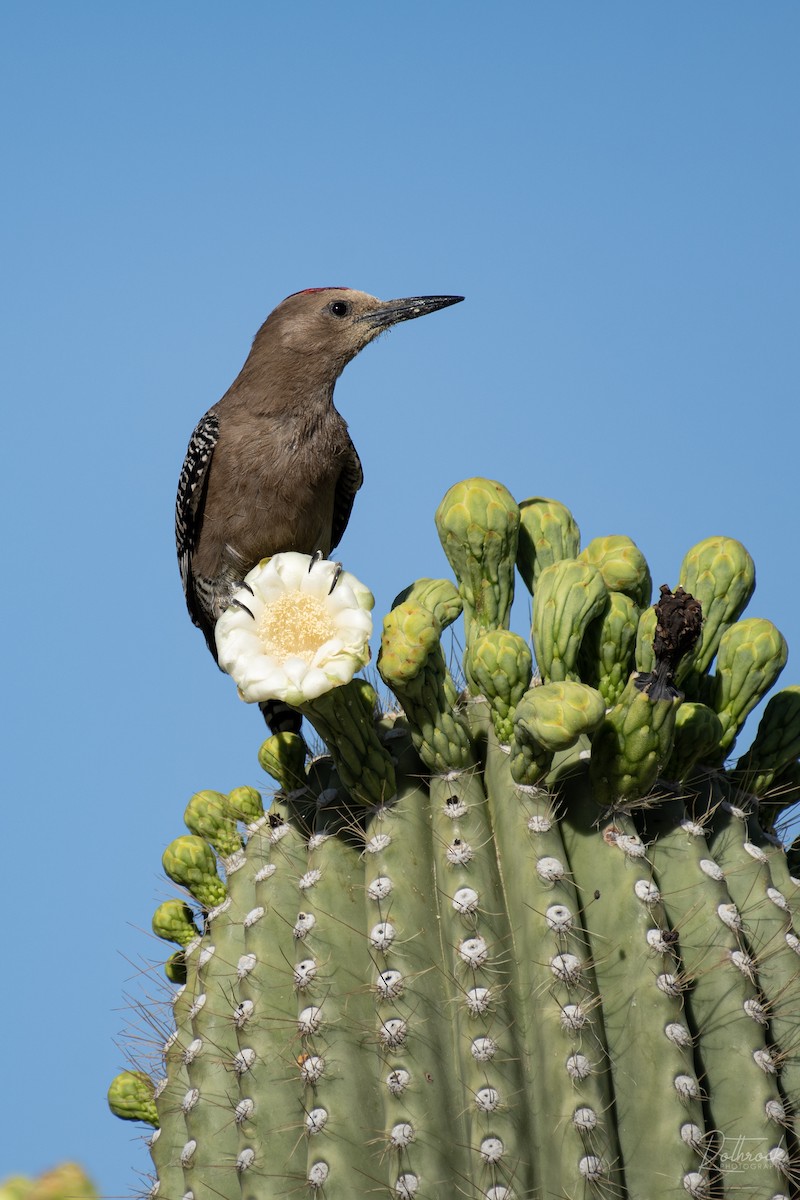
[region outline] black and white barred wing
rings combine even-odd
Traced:
[[[200,420],[191,437],[179,479],[175,519],[176,546],[181,577],[188,610],[194,624],[202,628],[208,623],[197,596],[192,566],[192,556],[198,543],[212,457],[219,435],[219,418],[211,410]]]

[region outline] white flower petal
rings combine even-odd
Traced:
[[[312,667],[307,672],[302,683],[302,695],[307,700],[313,700],[331,690],[333,686],[338,686],[341,682],[345,682],[349,680],[338,680],[332,681],[325,672],[318,668]]]
[[[341,638],[337,637],[327,641],[320,645],[313,655],[309,666],[316,667],[320,665],[329,659],[345,651],[345,643]]]
[[[294,552],[288,552],[273,556],[269,564],[274,574],[281,582],[283,591],[307,591],[305,585],[310,574],[309,568],[313,560],[310,556]],[[248,582],[253,584],[248,577]]]
[[[226,610],[226,627],[232,629],[253,630],[256,623],[252,617],[240,607],[233,605]],[[240,595],[247,595],[243,591]]]
[[[373,619],[369,611],[354,605],[330,612],[330,619],[335,629],[350,624],[366,631],[372,629]]]
[[[340,684],[348,682],[352,679],[359,664],[355,663],[352,657],[342,657],[329,660],[322,669],[327,678]]]
[[[330,560],[319,560],[314,562],[307,574],[306,585],[303,590],[310,594],[317,595],[321,599],[325,599],[331,594],[331,590],[337,571],[337,564]],[[333,591],[338,590],[339,582]]]
[[[358,604],[354,590],[347,582],[343,582],[341,575],[333,591],[330,595],[327,601],[328,608],[332,615],[338,615],[342,610],[357,608]]]
[[[280,698],[279,692],[286,688],[289,681],[285,671],[272,660],[261,656],[257,658],[251,658],[240,660],[239,667],[243,686],[250,688],[258,688],[265,692],[265,698]]]

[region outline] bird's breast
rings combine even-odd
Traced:
[[[336,487],[350,443],[341,417],[337,422],[306,422],[272,419],[254,431],[252,424],[238,437],[235,427],[218,444],[210,477],[202,541],[206,542],[210,558],[216,559],[217,572],[234,566],[248,570],[264,557],[290,549],[311,554],[320,549],[326,555],[330,552]]]

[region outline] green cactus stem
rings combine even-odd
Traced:
[[[375,732],[373,718],[376,698],[374,690],[364,680],[355,679],[344,685],[336,688],[299,707],[329,747],[342,780],[352,795],[365,805],[379,804],[390,800],[395,791],[395,779],[391,759],[382,746]]]
[[[692,994],[684,1025],[695,1046],[702,1045],[702,1068],[698,1078],[710,1127],[728,1139],[756,1139],[762,1147],[764,1177],[759,1181],[770,1194],[781,1194],[787,1180],[781,1165],[788,1161],[785,1136],[790,1114],[776,1073],[770,1070],[770,1031],[762,990],[758,957],[746,934],[743,916],[733,899],[723,863],[710,845],[712,824],[691,819],[682,801],[675,799],[654,808],[647,813],[647,830],[654,875],[661,893],[669,928],[680,931],[679,941],[684,988]],[[712,1137],[706,1145],[709,1163],[725,1151],[725,1144]],[[775,1150],[775,1163],[770,1162],[770,1152]]]

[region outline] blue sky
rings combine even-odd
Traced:
[[[464,293],[466,303],[397,329],[349,366],[335,393],[365,465],[366,480],[339,556],[375,592],[380,613],[413,577],[447,573],[431,515],[449,484],[474,473],[501,479],[517,497],[551,495],[571,506],[585,536],[627,532],[649,557],[655,584],[675,582],[683,553],[702,536],[723,532],[742,539],[757,561],[758,587],[748,613],[772,618],[794,647],[800,644],[796,545],[800,278],[798,130],[800,11],[795,3],[520,3],[301,4],[6,1],[0,50],[2,131],[3,390],[5,394],[6,733],[4,985],[0,997],[5,1085],[0,1174],[37,1171],[66,1156],[81,1159],[107,1196],[129,1196],[148,1163],[135,1129],[108,1116],[104,1089],[125,1061],[115,1039],[133,1021],[122,996],[153,991],[138,972],[163,952],[147,932],[153,907],[171,892],[159,869],[162,848],[182,830],[182,809],[194,790],[265,783],[255,760],[263,728],[213,664],[185,612],[173,554],[174,486],[192,426],[237,374],[257,326],[284,295],[304,287],[343,283],[383,296]],[[800,682],[793,656],[782,682]]]

